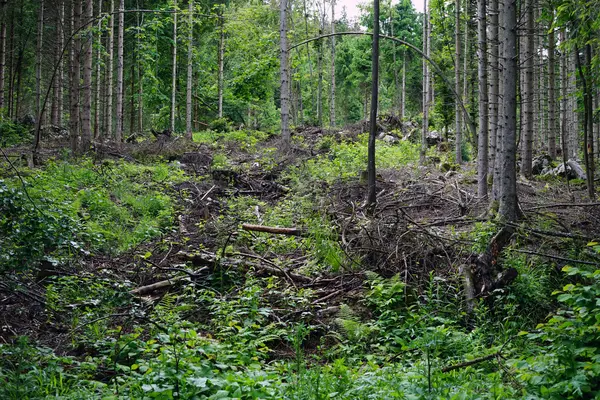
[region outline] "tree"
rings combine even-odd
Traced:
[[[556,70],[555,41],[554,27],[552,26],[554,17],[552,17],[550,21],[550,30],[548,34],[548,114],[549,118],[548,135],[548,152],[551,158],[556,158],[556,144],[557,130],[556,125],[557,120],[556,115],[556,91],[555,87],[556,83],[555,70]]]
[[[461,65],[461,52],[460,29],[460,0],[455,0],[455,89],[456,93],[461,93],[461,81],[460,77]],[[461,122],[462,111],[459,104],[460,99],[455,104],[455,154],[457,164],[462,164],[462,120]]]
[[[376,184],[375,147],[377,131],[377,118],[379,70],[379,12],[380,0],[374,0],[373,7],[373,26],[372,59],[372,68],[371,72],[372,76],[371,97],[370,124],[368,147],[368,160],[367,164],[368,182],[368,190],[367,205],[373,208],[376,202]]]
[[[534,34],[535,36],[533,1],[527,0],[525,4],[525,24],[526,34],[524,40],[524,68],[525,72],[523,88],[523,107],[524,127],[522,141],[522,172],[524,176],[530,177],[532,173],[532,163],[534,124],[534,57],[533,51],[534,49]]]
[[[90,150],[92,134],[91,104],[92,102],[92,34],[91,23],[93,19],[93,0],[86,0],[85,16],[81,19],[88,25],[86,36],[84,40],[83,57],[83,72],[82,103],[82,112],[81,119],[82,123],[81,136],[81,151],[86,152]]]
[[[486,0],[477,0],[478,28],[478,56],[479,112],[478,151],[478,195],[481,199],[487,197],[487,193],[488,187],[487,182],[488,164],[488,84],[487,77],[488,73],[487,40],[487,26],[486,21],[487,17],[486,6]]]
[[[124,114],[123,109],[124,87],[123,81],[124,63],[124,25],[125,13],[124,0],[120,0],[119,5],[119,18],[118,23],[117,46],[117,73],[116,106],[116,122],[115,141],[119,144],[121,143],[123,135],[123,122]]]
[[[193,14],[194,2],[193,0],[189,0],[188,9],[188,27],[189,31],[188,38],[188,48],[187,71],[186,103],[186,137],[191,140],[192,138],[192,90],[193,68]]]
[[[287,0],[280,0],[280,90],[281,112],[281,126],[282,142],[285,149],[289,148],[290,142],[289,117],[289,56],[287,40],[287,34],[288,30],[287,25],[287,9],[288,5]]]
[[[500,153],[499,153],[501,172],[499,199],[499,216],[506,221],[515,221],[518,215],[516,181],[516,122],[517,100],[516,95],[517,71],[517,19],[516,6],[517,0],[504,0],[502,11],[504,25],[503,36],[503,61],[504,65],[503,78],[503,121]]]
[[[175,116],[176,108],[177,76],[177,17],[178,11],[177,4],[177,0],[173,0],[173,7],[174,11],[173,16],[173,36],[172,59],[172,72],[171,77],[172,81],[171,90],[171,97],[170,120],[170,129],[173,133],[175,130]]]
[[[420,159],[420,164],[425,165],[429,119],[429,70],[427,61],[424,59],[422,60],[423,66],[423,125],[421,138]],[[424,7],[423,38],[423,52],[428,58],[430,53],[430,44],[429,46],[430,32],[429,15],[427,7],[427,0],[424,0]]]
[[[223,107],[224,85],[224,61],[225,39],[224,16],[224,5],[222,4],[219,8],[218,22],[219,26],[219,37],[218,60],[218,117],[221,118],[223,117]]]
[[[113,85],[114,79],[113,75],[114,53],[114,32],[115,4],[114,0],[110,0],[110,10],[108,30],[108,52],[106,78],[106,94],[107,98],[106,100],[105,123],[105,138],[114,139],[113,134],[113,95],[114,89]]]
[[[330,127],[336,127],[335,99],[336,95],[335,66],[335,51],[336,49],[335,36],[331,36],[331,85],[330,108]],[[335,33],[335,0],[331,0],[331,29],[332,33]]]
[[[80,127],[79,122],[79,106],[80,98],[79,94],[80,76],[80,41],[77,34],[76,39],[72,40],[70,51],[70,110],[69,121],[71,148],[72,152],[76,153],[78,149],[79,131]],[[76,31],[79,29],[79,25],[81,10],[81,4],[80,0],[72,0],[71,17],[71,35],[76,35]]]

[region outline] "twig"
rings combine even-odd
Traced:
[[[343,292],[345,290],[341,289],[336,291],[335,291],[323,297],[313,301],[311,304],[314,305],[321,303]]]
[[[599,266],[600,264],[600,263],[596,262],[592,262],[574,259],[557,256],[548,254],[541,253],[532,251],[515,249],[511,249],[511,251],[513,251],[526,254],[535,255],[539,256],[558,260],[568,262],[581,264],[588,265]]]
[[[279,234],[295,236],[303,236],[307,233],[300,229],[296,228],[290,228],[272,227],[259,225],[247,224],[242,224],[242,229],[250,231],[265,232],[275,234]]]

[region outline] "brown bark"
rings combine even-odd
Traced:
[[[85,32],[83,54],[83,69],[82,112],[81,119],[82,123],[81,136],[81,152],[87,152],[90,150],[92,135],[92,47],[92,26],[90,24],[93,18],[93,0],[86,0],[85,14],[81,22],[89,25]]]
[[[123,122],[124,114],[123,110],[124,88],[123,80],[124,66],[124,20],[125,16],[124,11],[124,0],[120,0],[119,5],[118,36],[117,34],[117,77],[116,100],[116,119],[115,140],[119,145],[122,141],[123,135]]]

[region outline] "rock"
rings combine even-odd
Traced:
[[[544,174],[544,170],[551,165],[552,159],[548,154],[543,154],[536,157],[532,160],[532,173],[533,175],[537,175]]]
[[[586,179],[585,173],[581,167],[576,161],[572,160],[568,160],[566,167],[566,174],[565,171],[565,163],[560,163],[556,168],[546,167],[542,172],[542,176],[555,176],[566,177],[570,180],[575,179]]]
[[[392,135],[388,135],[390,134],[386,135],[381,139],[385,142],[389,144],[394,144],[399,142],[399,139]]]
[[[429,131],[426,138],[427,144],[429,146],[437,145],[442,142],[442,138],[441,134],[437,131]]]
[[[576,180],[577,179],[586,179],[586,175],[584,171],[580,165],[574,160],[568,160],[567,163],[567,167],[571,167],[572,173]]]

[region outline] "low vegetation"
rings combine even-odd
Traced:
[[[195,133],[195,141],[172,161],[157,161],[157,157],[115,159],[72,159],[58,155],[37,169],[3,163],[0,185],[0,305],[3,317],[0,351],[0,398],[137,399],[532,399],[593,398],[600,393],[599,329],[600,245],[592,240],[600,228],[595,222],[579,232],[561,233],[559,226],[575,227],[591,213],[551,208],[528,211],[524,196],[526,223],[517,226],[513,240],[497,260],[519,273],[514,283],[481,297],[466,298],[461,270],[470,258],[485,251],[500,223],[481,219],[482,205],[473,197],[473,173],[468,165],[457,171],[441,171],[446,153],[429,155],[440,163],[417,168],[418,148],[410,142],[378,145],[379,203],[370,217],[364,208],[366,137],[340,134],[295,137],[293,155],[281,156],[269,134],[251,131]],[[563,190],[561,182],[530,181],[536,195],[553,202]],[[246,229],[244,224],[297,228],[293,236]]]

